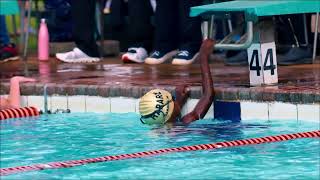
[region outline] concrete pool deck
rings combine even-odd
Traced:
[[[59,62],[55,58],[51,58],[49,62],[38,62],[35,56],[31,56],[26,64],[21,61],[15,61],[0,64],[0,94],[7,94],[9,89],[9,78],[15,75],[24,75],[27,69],[28,75],[37,79],[37,83],[29,83],[23,84],[21,90],[23,95],[43,95],[44,88],[46,84],[48,94],[67,95],[86,95],[91,96],[114,97],[120,96],[138,98],[150,89],[157,88],[162,88],[173,91],[176,85],[188,85],[191,90],[190,98],[200,99],[201,93],[201,78],[200,67],[198,63],[188,66],[176,66],[169,64],[154,65],[136,64],[122,64],[119,57],[114,57],[104,58],[100,63],[82,64],[70,64]],[[210,62],[211,71],[213,76],[215,96],[215,100],[231,101],[284,102],[302,104],[320,104],[320,59],[318,58],[315,64],[288,66],[278,66],[279,84],[271,86],[249,87],[248,66],[225,66],[221,61],[214,58]]]

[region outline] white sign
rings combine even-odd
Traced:
[[[261,63],[262,65],[261,57],[261,53],[260,44],[252,44],[250,48],[249,47],[247,51],[248,53],[249,71],[250,73],[250,85],[255,86],[264,84],[263,83],[263,79],[262,70]]]
[[[257,86],[265,84],[274,84],[278,82],[277,64],[275,43],[273,41],[272,43],[256,44],[252,44],[250,48],[247,49],[248,55],[249,68],[250,76],[250,85],[255,86]]]

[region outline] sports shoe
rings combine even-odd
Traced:
[[[148,56],[147,52],[144,48],[140,47],[138,48],[129,48],[127,53],[123,54],[121,60],[125,63],[144,63],[144,61]]]
[[[84,63],[99,62],[100,60],[100,58],[96,57],[91,57],[86,54],[83,52],[78,48],[74,48],[72,51],[64,53],[58,53],[56,54],[56,58],[61,61],[68,63]]]
[[[227,52],[227,54],[231,54],[231,56],[226,58],[225,65],[234,66],[241,66],[248,65],[248,58],[247,51],[245,50],[241,50],[243,51],[231,52]]]
[[[281,55],[278,55],[277,57],[278,65],[284,65],[286,66],[290,65],[305,64],[312,64],[312,53],[310,48],[294,47],[287,52]]]
[[[198,53],[191,53],[190,51],[184,50],[183,51],[179,51],[179,52],[174,58],[172,62],[172,64],[177,65],[187,65],[191,64],[197,59],[198,55]]]
[[[155,50],[151,55],[151,56],[145,59],[145,63],[148,64],[159,64],[164,63],[164,62],[172,59],[177,53],[177,51],[175,50],[169,51],[167,52]]]
[[[18,51],[15,45],[13,44],[7,44],[9,45],[4,45],[0,47],[0,63],[6,62],[8,61],[17,60],[19,59],[18,55]]]

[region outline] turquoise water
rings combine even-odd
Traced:
[[[288,121],[250,121],[250,123],[235,123],[211,120],[201,120],[187,127],[181,126],[171,127],[153,127],[142,125],[137,114],[132,113],[126,114],[63,114],[44,116],[38,118],[22,119],[2,121],[0,125],[1,168],[50,162],[72,160],[103,156],[137,152],[165,148],[233,140],[315,130],[319,130],[319,123]],[[138,179],[264,179],[319,179],[320,149],[319,139],[301,139],[277,143],[203,151],[179,153],[175,153],[145,158],[91,164],[70,168],[28,172],[1,177],[1,179]]]

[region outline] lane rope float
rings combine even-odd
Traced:
[[[36,171],[50,169],[54,169],[67,168],[93,163],[121,160],[146,157],[164,154],[166,153],[181,152],[191,151],[208,150],[222,148],[240,146],[244,146],[258,144],[286,141],[295,139],[308,138],[320,138],[320,130],[315,131],[305,132],[300,133],[279,135],[275,136],[270,136],[259,138],[255,138],[239,140],[222,142],[215,143],[209,144],[202,144],[196,145],[162,149],[128,154],[115,155],[84,159],[80,160],[74,160],[59,162],[53,162],[41,164],[37,164],[26,166],[21,166],[5,168],[0,168],[0,176],[3,176],[18,173],[32,171]]]
[[[24,107],[22,108],[14,108],[2,110],[0,110],[0,120],[4,120],[14,118],[30,117],[35,116],[39,116],[40,114],[36,107]]]

